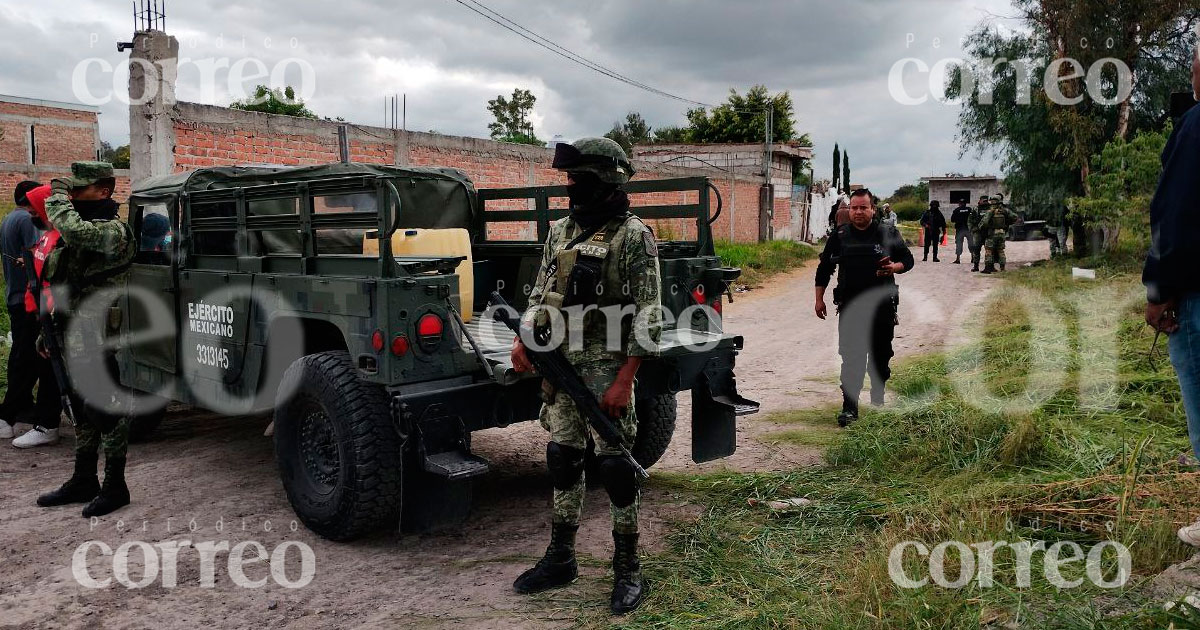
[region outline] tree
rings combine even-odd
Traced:
[[[847,193],[851,192],[851,183],[848,151],[843,151],[842,156],[843,160],[842,173],[842,181]]]
[[[1132,247],[1140,252],[1149,245],[1149,207],[1162,171],[1160,156],[1171,133],[1171,122],[1160,132],[1139,132],[1132,141],[1117,138],[1106,145],[1101,152],[1092,158],[1088,184],[1089,194],[1084,197],[1075,197],[1068,200],[1069,217],[1108,239],[1105,250],[1114,247],[1123,232],[1132,235]]]
[[[100,157],[101,161],[109,162],[114,168],[121,169],[126,169],[130,168],[130,148],[129,144],[114,148],[108,141],[101,141]]]
[[[887,200],[889,203],[907,199],[913,199],[925,202],[928,198],[929,193],[928,182],[921,181],[915,184],[909,184],[903,185],[896,189],[893,193]]]
[[[546,144],[535,136],[533,124],[528,120],[537,98],[528,90],[515,88],[510,99],[500,95],[489,101],[487,108],[494,118],[494,122],[489,124],[490,136],[493,140],[512,143],[534,145]]]
[[[784,91],[772,97],[765,86],[755,85],[743,97],[733,88],[726,103],[714,107],[710,113],[705,107],[687,111],[690,128],[690,141],[698,143],[730,143],[763,142],[766,130],[766,113],[769,108],[773,113],[772,135],[775,142],[784,142],[796,139],[794,109],[789,92]]]
[[[652,130],[640,113],[636,112],[629,112],[624,123],[616,122],[613,127],[604,137],[612,139],[622,146],[628,155],[633,156],[633,146],[652,143]]]
[[[841,157],[839,144],[835,143],[834,153],[833,151],[832,187],[835,192],[840,190],[839,181],[840,183],[841,163]]]
[[[258,85],[252,98],[242,101],[235,101],[230,104],[230,108],[240,110],[283,115],[312,119],[318,118],[301,100],[297,98],[294,89],[290,86],[286,86],[283,90],[271,89],[265,85]]]
[[[653,131],[653,142],[661,144],[677,144],[690,142],[689,129],[685,127],[677,126],[667,126],[663,127],[659,127]]]
[[[965,98],[958,125],[963,150],[993,151],[1004,163],[1006,185],[1013,198],[1027,200],[1032,217],[1061,208],[1068,198],[1088,196],[1090,161],[1110,141],[1140,131],[1157,131],[1166,119],[1166,99],[1173,86],[1187,85],[1191,45],[1187,35],[1200,18],[1200,10],[1185,0],[1015,0],[1014,7],[1021,13],[1025,28],[1003,33],[985,24],[969,37],[968,53],[975,65],[975,84],[966,95],[960,73],[952,76],[946,95]],[[1062,64],[1058,75],[1048,79],[1068,99],[1083,97],[1074,105],[1057,104],[1050,98],[1045,74],[1051,60],[1072,59],[1086,70],[1099,67],[1101,95],[1087,90],[1082,78],[1071,78],[1074,68]],[[1097,63],[1110,56],[1119,59],[1135,73],[1130,96],[1111,106],[1098,99],[1111,98],[1117,91],[1117,78],[1113,63]],[[1077,249],[1083,253],[1091,239],[1076,240]],[[1075,225],[1077,236],[1089,228],[1080,225]]]

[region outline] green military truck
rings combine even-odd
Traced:
[[[406,530],[427,531],[461,522],[469,511],[471,479],[488,471],[488,462],[471,452],[471,432],[536,419],[540,405],[540,379],[513,371],[509,358],[512,335],[484,313],[493,289],[521,309],[536,276],[550,222],[565,215],[566,187],[476,190],[468,176],[453,169],[396,167],[343,163],[299,168],[241,167],[209,168],[146,180],[131,193],[128,218],[140,244],[120,306],[119,381],[143,401],[169,400],[234,416],[273,412],[275,453],[286,494],[301,522],[323,537],[345,541],[380,526],[401,524]],[[692,393],[692,459],[704,462],[734,453],[736,416],[757,411],[758,405],[737,395],[733,367],[743,339],[720,331],[721,298],[740,271],[723,267],[711,240],[710,184],[704,177],[629,183],[637,214],[646,219],[675,219],[689,238],[660,242],[664,309],[678,319],[663,329],[660,356],[641,367],[636,390],[639,430],[633,454],[647,468],[661,458],[675,430],[677,393]],[[460,255],[414,256],[394,254],[392,244],[397,232],[467,229],[470,243]],[[459,290],[464,261],[471,266],[474,292]],[[673,205],[636,205],[668,198],[686,201]],[[153,425],[153,412],[139,420]]]

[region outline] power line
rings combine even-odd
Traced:
[[[630,78],[582,56],[526,28],[476,0],[454,0],[459,4],[475,13],[536,45],[578,64],[618,81],[654,94],[686,103],[712,109],[713,105],[697,101],[673,94]]]

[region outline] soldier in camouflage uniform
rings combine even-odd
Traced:
[[[987,211],[990,200],[988,196],[981,196],[976,207],[972,209],[968,217],[968,230],[971,235],[969,248],[972,266],[971,272],[980,272],[979,266],[981,255],[981,250],[983,246],[983,234],[981,229],[983,217]]]
[[[984,274],[995,273],[997,263],[1000,271],[1005,271],[1005,247],[1008,229],[1012,226],[1021,222],[1020,216],[1003,204],[1002,198],[994,197],[988,211],[984,216],[981,224],[986,248]]]
[[[60,233],[59,246],[49,253],[43,268],[43,280],[52,287],[56,319],[65,351],[71,389],[70,395],[77,420],[74,475],[60,488],[37,498],[38,505],[45,507],[87,502],[82,514],[87,517],[105,515],[129,503],[129,494],[124,477],[129,430],[128,414],[122,412],[125,399],[113,389],[117,376],[115,357],[103,348],[105,338],[116,330],[107,303],[97,305],[87,299],[101,291],[122,287],[136,249],[129,226],[118,218],[119,204],[111,199],[116,184],[111,164],[100,162],[77,162],[72,165],[72,176],[52,180],[52,194],[46,201],[46,211],[52,227]],[[99,448],[105,449],[105,479],[101,487],[96,474]]]
[[[564,313],[566,356],[623,434],[624,447],[632,447],[637,431],[633,392],[634,377],[643,359],[655,353],[661,327],[660,282],[657,246],[653,232],[637,217],[629,213],[629,199],[620,187],[634,172],[619,144],[604,138],[585,138],[570,145],[558,144],[553,167],[568,174],[571,214],[551,225],[540,268],[522,323],[527,329],[556,324],[551,311]],[[636,608],[645,596],[637,553],[640,492],[634,471],[617,446],[607,444],[595,434],[570,397],[545,385],[540,423],[551,434],[546,457],[554,488],[551,542],[543,558],[514,582],[516,592],[535,593],[572,582],[577,575],[574,543],[585,492],[584,466],[589,440],[597,445],[596,469],[609,495],[614,541],[612,611],[618,615]],[[512,357],[515,370],[532,370],[520,339],[514,342]],[[609,334],[609,323],[622,308],[619,338]]]
[[[1049,241],[1050,249],[1050,255],[1052,259],[1065,255],[1067,252],[1067,236],[1069,230],[1066,219],[1066,209],[1060,206],[1057,210],[1053,211],[1046,227],[1046,235]]]

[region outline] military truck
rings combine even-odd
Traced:
[[[140,245],[120,307],[119,375],[122,386],[143,400],[169,400],[234,416],[273,412],[275,453],[286,496],[301,521],[319,536],[344,541],[386,524],[420,532],[454,525],[467,516],[472,478],[487,472],[489,462],[471,452],[471,432],[536,419],[540,405],[540,379],[513,371],[509,356],[513,336],[484,314],[489,293],[496,289],[518,309],[525,307],[551,221],[565,215],[565,186],[477,190],[465,173],[446,168],[409,168],[343,163],[308,167],[210,167],[147,180],[132,191],[128,218]],[[636,206],[633,211],[646,220],[671,219],[684,237],[660,242],[664,310],[685,321],[667,322],[657,357],[641,366],[635,391],[639,431],[632,453],[647,468],[663,455],[675,430],[677,393],[690,392],[692,404],[692,458],[699,462],[728,456],[735,450],[735,417],[757,411],[758,405],[737,395],[733,367],[743,338],[721,331],[722,296],[741,271],[724,267],[712,248],[710,200],[715,188],[704,178],[633,182],[626,187],[634,201],[676,199],[683,203]],[[463,251],[437,255],[399,255],[392,250],[397,237],[422,231],[465,230],[469,236]],[[154,423],[154,414],[143,410],[140,426]],[[472,287],[459,285],[469,274]]]

